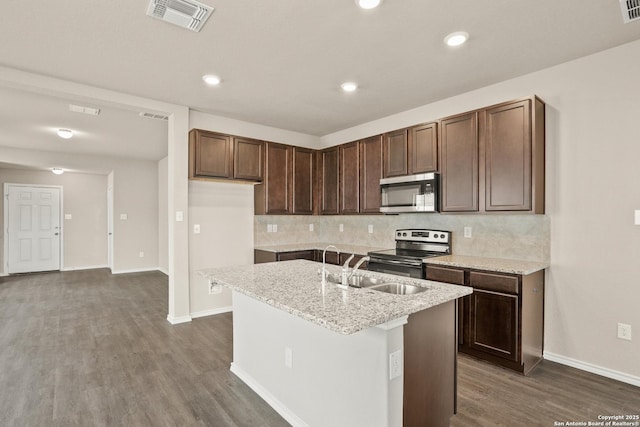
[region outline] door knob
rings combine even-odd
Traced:
[[[57,233],[53,233],[57,236],[60,234],[56,232]]]

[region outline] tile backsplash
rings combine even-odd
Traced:
[[[420,214],[402,214],[398,215],[365,215],[307,216],[254,216],[254,245],[259,246],[300,243],[312,243],[319,242],[368,246],[378,248],[391,248],[395,246],[394,230],[404,228],[421,228],[451,231],[453,237],[452,252],[458,255],[481,256],[544,262],[548,262],[550,257],[550,221],[548,215],[464,215]],[[471,227],[472,238],[464,238],[464,227]],[[274,223],[277,227],[277,232],[268,232],[269,226],[272,231]],[[369,234],[369,225],[373,232]],[[339,231],[342,223],[343,231]],[[309,230],[312,223],[313,231]]]

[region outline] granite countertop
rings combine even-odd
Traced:
[[[436,257],[428,258],[423,261],[428,264],[465,268],[523,275],[527,275],[549,267],[549,263],[505,259],[455,255],[448,255]]]
[[[200,274],[211,282],[223,285],[267,304],[336,332],[347,335],[409,315],[472,293],[472,288],[373,272],[363,272],[368,276],[387,278],[393,282],[406,283],[429,288],[427,291],[411,295],[395,295],[364,288],[349,288],[345,290],[338,288],[334,283],[327,283],[323,293],[320,275],[321,263],[304,260],[280,262],[231,267],[224,267],[201,270]],[[341,270],[338,266],[327,265],[326,270],[331,273],[339,274]]]
[[[375,251],[384,250],[389,248],[372,247],[360,245],[340,244],[322,242],[318,243],[305,243],[283,244],[275,245],[255,246],[254,249],[272,252],[287,252],[303,250],[323,250],[330,245],[336,246],[340,251],[342,253],[365,255],[371,251]],[[331,248],[330,251],[335,252],[335,249]]]

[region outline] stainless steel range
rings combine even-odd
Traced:
[[[438,230],[416,229],[404,229],[395,231],[396,249],[369,252],[368,270],[416,278],[423,278],[423,263],[425,259],[430,257],[446,255],[451,253],[451,232]]]

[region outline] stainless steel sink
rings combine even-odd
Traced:
[[[374,290],[391,294],[402,295],[410,295],[420,293],[428,290],[428,288],[408,284],[392,283],[384,283],[376,285],[370,286],[367,288]]]
[[[370,287],[378,285],[385,283],[383,279],[379,278],[361,275],[352,275],[348,280],[349,286],[356,287]],[[332,283],[341,284],[341,275],[327,272],[326,276],[326,280]]]
[[[398,295],[411,295],[426,291],[428,288],[408,284],[404,284],[393,282],[389,282],[382,278],[363,275],[352,275],[348,281],[349,285],[353,287],[370,289],[381,292]],[[332,283],[341,284],[341,275],[327,272],[326,277],[327,281]]]

